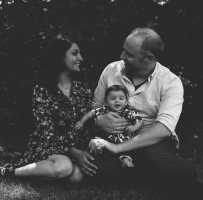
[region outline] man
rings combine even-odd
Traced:
[[[159,35],[153,30],[149,28],[137,28],[128,36],[124,44],[121,56],[122,60],[109,64],[104,70],[101,76],[96,89],[93,104],[94,107],[98,107],[104,104],[104,94],[106,89],[110,86],[116,84],[121,85],[127,88],[129,92],[129,105],[136,109],[144,120],[144,126],[137,132],[135,137],[119,144],[113,144],[101,139],[93,139],[90,144],[95,153],[98,146],[104,146],[102,154],[93,155],[94,159],[93,164],[97,166],[96,176],[108,177],[119,171],[121,164],[119,159],[119,155],[129,151],[135,155],[132,158],[134,165],[135,165],[133,174],[139,171],[154,173],[168,178],[174,182],[179,182],[182,187],[185,182],[188,187],[194,184],[201,185],[203,182],[202,173],[197,170],[190,164],[174,154],[174,147],[178,147],[179,141],[175,132],[175,128],[179,119],[182,110],[183,98],[183,87],[180,79],[167,68],[161,65],[158,60],[164,49],[164,45]],[[110,133],[123,133],[128,124],[125,120],[120,118],[116,113],[111,112],[96,119],[96,125]]]

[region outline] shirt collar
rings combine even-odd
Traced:
[[[156,61],[156,65],[154,70],[150,76],[148,77],[148,81],[151,82],[151,81],[155,75],[157,71],[158,65],[157,67],[157,63]]]

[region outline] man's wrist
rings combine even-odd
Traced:
[[[119,153],[118,149],[119,149],[118,145],[120,144],[114,144],[110,142],[106,141],[106,144],[104,146],[105,148],[115,154],[118,154]]]
[[[122,143],[114,145],[116,146],[116,153],[118,154],[122,152],[121,149],[121,145],[120,144]]]

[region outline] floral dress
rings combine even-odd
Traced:
[[[29,143],[28,144],[28,149],[25,153],[23,159],[21,160],[21,164],[26,164],[43,160],[47,159],[50,155],[56,154],[67,155],[68,151],[72,146],[76,147],[81,145],[81,139],[77,132],[72,131],[74,127],[76,122],[91,108],[92,94],[93,94],[90,88],[88,83],[81,83],[80,81],[72,80],[72,87],[70,97],[67,97],[58,87],[58,95],[55,96],[50,94],[48,90],[45,87],[37,85],[34,90],[32,101],[32,109],[36,122],[36,130],[31,134]],[[86,130],[82,133],[86,141],[82,142],[88,142],[92,138],[88,134]]]
[[[128,120],[132,126],[138,122],[142,122],[143,121],[138,112],[134,109],[128,105],[121,111],[116,112],[122,117]],[[129,139],[133,137],[135,135],[133,134],[126,134],[128,133],[120,134],[110,134],[106,132],[104,132],[101,128],[100,130],[100,135],[96,135],[96,137],[101,137],[109,141],[117,144]],[[95,114],[96,118],[107,113],[111,111],[109,107],[105,105],[103,106],[92,110],[96,113]],[[107,139],[106,137],[107,135]]]

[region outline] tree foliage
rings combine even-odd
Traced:
[[[198,118],[201,110],[202,100],[202,86],[203,76],[201,68],[202,63],[203,41],[201,37],[203,34],[203,14],[202,12],[203,4],[202,0],[184,1],[186,0],[80,0],[2,0],[0,6],[0,20],[1,24],[0,39],[0,91],[1,95],[0,102],[0,134],[10,134],[14,137],[29,135],[31,125],[33,120],[32,116],[30,103],[33,86],[36,82],[42,68],[42,64],[44,49],[47,43],[51,38],[60,33],[66,34],[81,40],[81,49],[84,60],[84,72],[95,82],[95,86],[102,71],[108,63],[118,60],[121,53],[123,44],[126,37],[133,28],[147,26],[153,28],[160,34],[165,44],[165,52],[160,62],[182,78],[185,89],[185,93],[184,116],[190,115],[199,112]]]

